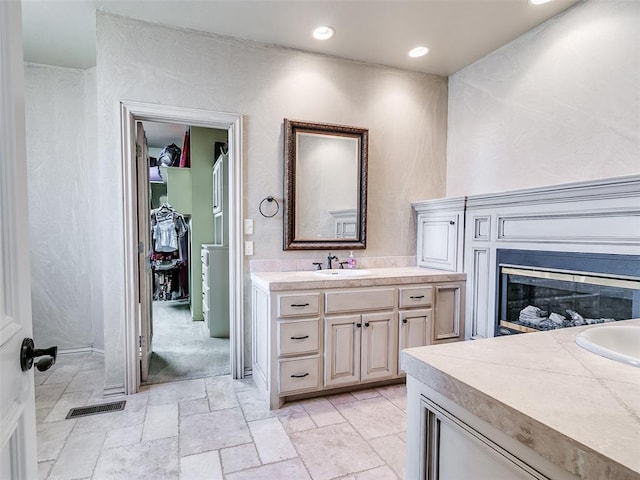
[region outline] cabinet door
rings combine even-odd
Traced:
[[[430,216],[426,214],[422,214],[418,215],[418,266],[450,271],[456,271],[457,267],[458,248],[459,230],[459,214],[452,214],[437,216]]]
[[[217,161],[214,166],[213,171],[213,214],[221,213],[223,208],[223,187],[224,189],[223,180],[223,161]]]
[[[325,386],[346,385],[360,383],[360,356],[361,334],[362,325],[360,315],[348,315],[350,316],[325,317],[325,365],[324,382]]]
[[[433,324],[433,332],[432,343],[442,343],[450,341],[460,340],[463,338],[462,299],[462,286],[459,284],[441,285],[436,286],[435,312]]]
[[[362,336],[361,359],[361,381],[379,380],[394,377],[397,373],[398,350],[397,325],[397,318],[394,312],[362,315]]]
[[[407,311],[400,312],[399,335],[399,350],[398,355],[403,349],[430,345],[430,334],[432,309],[419,309],[421,310]],[[399,373],[403,372],[399,367]],[[397,363],[400,366],[400,362]]]

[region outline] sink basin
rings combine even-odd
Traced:
[[[640,326],[603,326],[586,329],[579,333],[576,338],[576,343],[582,347],[594,353],[607,358],[638,367],[640,367]]]
[[[369,275],[373,272],[367,270],[357,269],[352,270],[348,269],[333,269],[329,270],[317,270],[313,273],[322,277],[335,279],[348,278],[360,277]]]

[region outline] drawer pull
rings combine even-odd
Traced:
[[[290,337],[290,339],[295,340],[300,340],[309,338],[309,335],[306,335],[302,336],[294,336]]]
[[[410,299],[412,299],[416,300],[424,298],[424,295],[420,295],[418,296],[410,296]]]
[[[292,378],[303,378],[309,375],[309,373],[305,373],[303,374],[293,374],[289,376]]]
[[[309,303],[306,303],[302,304],[292,304],[289,306],[293,307],[296,307],[301,308],[309,306]]]

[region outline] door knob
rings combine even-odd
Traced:
[[[24,338],[22,344],[20,354],[20,362],[22,371],[28,371],[33,366],[35,358],[42,357],[34,363],[39,371],[46,371],[55,363],[57,356],[57,346],[50,347],[46,349],[36,349],[33,340],[30,338]]]

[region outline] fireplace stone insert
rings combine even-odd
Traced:
[[[505,335],[611,322],[640,317],[640,256],[566,252],[555,252],[499,249],[497,253],[498,295],[496,335]]]

